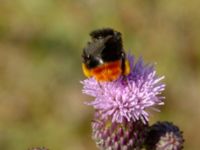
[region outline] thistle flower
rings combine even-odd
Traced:
[[[134,122],[140,119],[144,124],[148,122],[149,115],[146,109],[153,108],[158,105],[163,105],[164,103],[163,101],[164,97],[160,96],[161,92],[165,89],[165,85],[159,82],[165,77],[157,77],[156,72],[152,65],[145,65],[142,59],[139,59],[134,65],[134,57],[129,54],[128,58],[130,65],[131,70],[129,76],[122,76],[118,79],[114,81],[110,82],[98,82],[93,78],[89,78],[82,81],[83,87],[83,93],[96,98],[91,102],[85,103],[92,106],[97,110],[101,112],[102,119],[110,118],[113,122],[122,123],[125,118],[128,121]]]
[[[180,131],[178,127],[169,122],[158,122],[150,127],[148,132],[147,135],[145,143],[147,150],[153,150],[151,149],[158,150],[182,150],[183,148],[184,139],[183,138],[182,131]]]
[[[135,121],[128,121],[124,119],[121,123],[114,122],[114,124],[112,121],[110,117],[106,119],[102,119],[101,117],[101,113],[97,111],[94,118],[95,119],[92,123],[92,129],[93,131],[92,136],[96,143],[99,149],[104,150],[139,150],[143,147],[146,135],[147,127],[148,129],[148,124],[143,124],[141,120]]]

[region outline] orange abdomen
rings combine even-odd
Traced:
[[[112,81],[117,79],[122,74],[121,65],[121,60],[117,60],[119,61],[110,62],[103,64],[102,65],[95,68],[90,71],[91,75],[92,76],[93,76],[99,81]]]

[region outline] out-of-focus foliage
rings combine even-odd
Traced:
[[[0,150],[21,150],[39,146],[43,146],[47,147],[51,150],[91,150],[96,149],[94,143],[91,139],[91,131],[90,126],[93,110],[82,103],[90,99],[81,93],[81,86],[79,81],[84,79],[81,69],[81,52],[87,40],[89,39],[88,34],[93,29],[105,27],[112,27],[122,32],[123,36],[125,49],[130,51],[138,57],[142,55],[146,62],[156,62],[156,67],[160,75],[166,75],[165,83],[167,84],[165,106],[161,108],[162,112],[157,114],[152,114],[151,122],[158,120],[165,120],[172,121],[182,129],[186,140],[185,147],[186,150],[198,150],[200,146],[199,140],[200,132],[200,51],[200,1],[196,0],[175,0],[171,1],[165,0],[134,0],[132,1],[107,0],[0,0]]]

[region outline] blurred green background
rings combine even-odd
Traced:
[[[83,105],[83,102],[92,99],[82,94],[80,80],[84,79],[81,68],[81,56],[82,49],[89,38],[88,34],[91,30],[104,27],[111,27],[123,33],[124,45],[125,49],[132,52],[137,58],[142,56],[147,63],[156,63],[156,67],[158,74],[166,77],[164,81],[167,85],[164,95],[166,96],[165,106],[161,107],[162,113],[153,113],[150,118],[152,123],[158,120],[165,120],[172,121],[184,131],[185,141],[185,150],[199,150],[200,144],[200,75],[200,1],[196,0],[128,0],[31,0],[0,0],[0,150],[24,150],[36,146],[45,146],[52,150],[95,150],[96,146],[91,139],[91,132],[90,123],[92,119],[93,108]]]

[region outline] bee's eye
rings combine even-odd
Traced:
[[[90,60],[91,59],[91,55],[87,54],[88,55],[83,55],[84,60]]]
[[[86,58],[89,59],[91,58],[91,55],[87,54],[89,55],[86,55]]]

